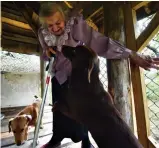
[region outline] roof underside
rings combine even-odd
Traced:
[[[39,55],[39,46],[38,41],[32,29],[28,23],[25,19],[20,11],[17,7],[15,3],[11,1],[10,2],[4,1],[1,2],[2,9],[1,7],[2,19],[2,49],[5,50],[12,52],[22,53],[27,54],[34,54]],[[94,24],[94,26],[100,27],[103,23],[103,17],[104,19],[102,6],[109,3],[113,3],[115,5],[123,5],[127,2],[115,2],[117,1],[109,2],[101,2],[81,1],[70,1],[69,3],[65,1],[60,1],[56,2],[59,3],[63,8],[65,10],[69,9],[69,7],[73,7],[80,11],[86,17],[84,18],[88,18],[92,20]],[[137,13],[137,19],[139,20],[155,12],[156,12],[156,7],[155,9],[156,3],[154,2],[149,2],[149,8],[151,8],[151,13],[146,13],[145,7],[142,7],[136,11]],[[24,5],[25,4],[31,8],[37,14],[39,13],[40,5],[41,1],[37,1],[31,2],[33,1],[26,1],[28,2],[22,1],[24,2],[19,2],[19,3]],[[147,4],[146,2],[145,5]]]

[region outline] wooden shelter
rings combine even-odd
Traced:
[[[124,1],[120,2],[116,1],[109,2],[99,1],[100,2],[94,1],[95,2],[87,1],[73,1],[69,2],[65,1],[57,1],[62,6],[64,10],[71,8],[75,8],[81,13],[87,21],[94,29],[98,28],[98,31],[114,39],[119,41],[123,44],[128,48],[135,51],[141,51],[148,43],[159,30],[159,2],[155,1],[154,2],[144,1],[132,2]],[[138,138],[145,148],[152,148],[156,146],[151,137],[149,137],[149,127],[145,102],[145,90],[143,80],[143,75],[141,70],[137,66],[130,64],[130,68],[127,60],[108,60],[108,83],[109,92],[113,95],[115,102],[116,106],[123,116],[125,120],[133,130],[134,128],[134,120],[136,121],[137,131]],[[33,2],[25,1],[20,2],[16,1],[12,2],[1,2],[1,10],[2,18],[1,16],[2,26],[2,37],[1,42],[2,50],[6,50],[10,52],[14,52],[26,54],[31,54],[40,55],[41,49],[37,37],[37,33],[39,26],[39,20],[38,15],[40,7],[40,1]],[[136,21],[140,20],[155,13],[156,14],[145,30],[136,38],[135,29]],[[43,89],[44,69],[44,64],[41,59],[41,78],[42,82],[41,86]],[[136,119],[131,117],[135,115]]]

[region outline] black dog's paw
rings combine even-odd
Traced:
[[[52,112],[54,112],[58,110],[59,110],[59,102],[56,101],[53,106],[52,108]]]
[[[59,111],[63,112],[67,112],[67,107],[62,103],[58,101],[56,101],[53,106],[52,111],[54,112],[58,110]]]

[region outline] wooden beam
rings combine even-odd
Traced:
[[[131,77],[133,90],[134,102],[136,117],[137,128],[138,136],[139,141],[140,141],[144,148],[148,148],[148,139],[147,141],[148,133],[148,128],[149,124],[147,112],[147,107],[146,100],[147,102],[146,96],[145,87],[143,79],[143,73],[142,73],[140,68],[132,63],[130,64],[131,70]],[[134,27],[134,23],[133,23],[135,19],[134,18],[131,6],[130,4],[125,4],[127,5],[124,5],[125,26],[126,40],[126,47],[132,50],[137,51],[136,44],[135,32]]]
[[[38,45],[26,43],[15,41],[7,39],[2,38],[1,41],[2,50],[3,50],[11,52],[26,54],[32,54],[39,55],[38,49]]]
[[[133,2],[132,0],[131,5],[131,6],[133,10],[137,10],[142,7],[148,4],[149,3],[151,2],[149,1],[135,1]]]
[[[103,6],[102,6],[99,8],[88,17],[88,19],[91,18],[100,12],[103,11]]]
[[[13,33],[17,34],[29,37],[34,37],[35,39],[35,36],[33,32],[32,31],[32,30],[25,29],[14,26],[6,23],[2,23],[2,32],[5,31],[5,32],[9,32],[15,34]]]
[[[4,23],[5,23],[18,27],[29,30],[31,30],[31,28],[28,24],[14,20],[4,17],[1,17],[1,22]]]
[[[124,3],[124,2],[110,1],[112,2],[104,1],[106,2],[102,1],[100,1],[96,2],[98,1],[94,1],[90,4],[91,6],[88,10],[88,7],[85,7],[83,10],[83,14],[85,17],[86,18],[90,18],[94,20],[93,18],[94,16],[102,11],[103,11],[103,5],[107,5],[112,4],[112,8],[118,5],[119,7],[119,5],[123,5]]]
[[[73,7],[69,2],[65,1],[64,2],[68,8],[73,8]]]
[[[2,1],[1,3],[2,7],[6,7],[13,10],[17,11],[16,7],[15,6],[12,1]]]
[[[141,7],[140,9],[136,10],[137,18],[138,21],[150,16],[154,14],[159,11],[159,5],[157,1],[154,1],[150,3],[147,8],[148,8],[148,11],[146,11],[145,7]]]
[[[2,11],[1,12],[1,16],[7,18],[21,22],[26,23],[28,22],[23,18],[25,17],[15,15],[15,14],[10,13]]]
[[[102,9],[103,3],[101,2],[92,2],[90,9],[86,8],[83,9],[83,14],[85,18],[91,18],[96,14],[103,9],[103,7]]]
[[[38,30],[40,26],[39,16],[32,10],[33,9],[29,7],[23,2],[14,1],[14,3],[17,7],[24,17],[25,19],[31,27],[31,28],[36,36],[37,38],[38,34]]]
[[[158,11],[159,11],[159,5],[156,1],[156,4],[155,2],[151,2],[150,5],[150,7],[149,7],[151,11],[150,13],[146,13],[145,9],[143,7],[137,10],[136,13],[137,19],[138,21],[147,17],[154,14]],[[98,23],[99,26],[101,23],[101,21],[103,21],[102,17]],[[95,19],[94,16],[91,16],[93,20]],[[102,9],[101,11],[103,11]]]
[[[94,30],[98,31],[98,28],[97,27],[90,18],[86,18],[88,19],[86,20],[88,25],[92,27]],[[68,2],[67,1],[67,6],[70,7],[74,8],[73,7],[69,2]],[[77,9],[77,8],[76,7],[76,9]],[[79,9],[79,11],[80,11],[80,10]]]
[[[26,43],[29,43],[37,45],[38,43],[38,42],[36,38],[28,37],[17,34],[10,33],[3,31],[2,34],[2,38],[9,39],[9,40],[18,41]]]
[[[58,4],[62,7],[64,11],[67,11],[69,7],[68,7],[64,1],[58,1],[57,4]]]
[[[39,13],[41,3],[40,5],[40,2],[42,1],[22,1],[22,3],[27,5],[29,7],[37,14]],[[45,2],[46,2],[46,1],[45,0]]]
[[[159,12],[157,12],[153,19],[151,21],[145,29],[139,36],[137,39],[137,50],[140,51],[147,46],[150,41],[155,35],[159,30]]]
[[[2,11],[7,12],[15,15],[22,16],[20,12],[15,10],[10,9],[6,7],[3,7],[2,5],[1,10]]]
[[[101,11],[93,17],[94,22],[98,19],[102,17],[103,15],[103,10]]]
[[[77,12],[81,13],[83,10],[83,2],[81,1],[71,1],[67,2],[69,1],[64,1],[62,5],[64,8],[65,9],[69,9],[67,8],[72,9],[76,12]],[[85,7],[88,3],[89,2],[85,2],[85,6],[84,4]]]
[[[102,16],[94,22],[96,23],[97,24],[104,19],[104,16]]]

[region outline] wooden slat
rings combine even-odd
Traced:
[[[69,2],[65,1],[64,2],[67,6],[69,8],[73,8],[73,7]]]
[[[98,7],[100,8],[98,9],[89,16],[88,19],[91,18],[102,11],[103,11],[103,6],[100,6],[102,7]]]
[[[157,1],[151,1],[151,3],[149,3],[147,7],[149,11],[150,12],[146,12],[145,8],[143,7],[137,10],[136,11],[137,15],[137,19],[138,21],[150,16],[154,14],[159,11],[159,2]]]
[[[142,7],[148,4],[149,3],[151,2],[149,1],[135,1],[133,2],[132,0],[131,5],[133,10],[137,10]]]
[[[4,7],[2,5],[1,9],[2,11],[10,13],[18,16],[22,16],[20,12],[16,10],[8,9],[10,8]]]
[[[2,34],[2,38],[9,39],[14,41],[18,41],[26,43],[29,43],[37,45],[38,43],[37,39],[36,38],[28,37],[16,34],[10,33],[3,31]]]
[[[156,4],[155,2],[151,2],[150,8],[151,12],[149,14],[145,12],[145,9],[143,8],[138,9],[136,12],[137,19],[138,21],[147,17],[151,15],[152,15],[158,11],[159,11],[159,6],[157,5],[159,5],[156,1]],[[101,21],[96,22],[98,21],[94,21],[96,24],[97,22],[99,26],[102,22],[103,20],[103,18],[101,17],[98,19]],[[94,20],[95,19],[93,15],[92,19]],[[101,11],[103,11],[102,9]]]
[[[94,22],[97,24],[101,21],[103,21],[104,17],[105,16],[102,16]]]
[[[72,9],[72,7],[74,11],[81,13],[85,7],[87,7],[89,2],[87,1],[88,2],[84,1],[86,2],[80,1],[64,1],[62,6],[64,10],[65,9]]]
[[[98,19],[102,17],[103,15],[103,11],[101,11],[93,17],[94,22]]]
[[[103,4],[102,2],[92,2],[91,7],[89,7],[89,10],[87,6],[84,10],[83,8],[83,14],[85,17],[86,18],[91,18],[100,11],[102,11],[100,10],[104,8],[102,8]]]
[[[29,43],[37,45],[38,43],[37,39],[32,37],[28,37],[17,34],[10,33],[3,31],[2,34],[2,38],[11,40],[16,41],[22,42],[25,43]]]
[[[151,136],[148,137],[149,144],[149,148],[158,148],[159,147],[159,143]]]
[[[65,1],[58,1],[57,3],[62,7],[64,11],[67,11],[68,10],[68,6],[63,2]]]
[[[148,117],[146,112],[145,114],[146,108],[146,96],[143,79],[143,75],[141,72],[139,67],[131,63],[131,75],[133,90],[134,101],[135,107],[136,117],[138,137],[139,141],[140,141],[144,148],[148,148],[148,139],[147,141],[148,133],[147,129],[148,125]],[[127,48],[128,48],[135,51],[137,50],[136,47],[136,43],[135,32],[133,23],[134,19],[133,17],[135,17],[132,12],[131,5],[127,4],[124,6],[125,12],[124,11],[125,18],[126,44]]]
[[[25,29],[31,30],[31,28],[28,24],[14,20],[4,17],[1,17],[1,21],[2,23],[6,23],[11,25]]]
[[[1,16],[4,17],[14,20],[19,21],[24,23],[28,23],[27,22],[22,16],[18,16],[7,12],[1,11]]]
[[[12,1],[2,1],[1,3],[2,7],[6,7],[13,10],[17,11],[17,9],[13,3]]]
[[[138,51],[140,51],[147,46],[150,41],[155,35],[159,30],[159,12],[157,12],[157,13],[145,29],[139,36],[137,39],[137,47]]]
[[[1,44],[2,50],[8,51],[11,52],[26,54],[32,54],[39,55],[38,51],[37,53],[38,49],[38,45],[25,43],[21,42],[14,41],[2,38],[1,40]]]
[[[98,29],[96,25],[94,24],[90,18],[86,18],[88,19],[86,20],[88,25],[94,29],[94,30],[98,31]],[[67,4],[68,8],[70,4],[70,7],[74,8],[73,7],[70,3],[71,2],[67,2]],[[78,10],[80,11],[79,8]],[[76,7],[75,9],[77,9]]]
[[[33,8],[31,8],[26,5],[24,4],[26,3],[17,2],[19,1],[14,1],[14,3],[17,7],[24,17],[25,19],[31,27],[31,28],[36,36],[37,38],[38,34],[38,30],[40,26],[39,18],[37,14],[31,9]]]
[[[2,34],[3,32],[3,31],[12,33],[15,34],[13,33],[17,34],[29,37],[34,37],[35,39],[35,36],[33,32],[32,31],[32,30],[25,29],[14,26],[6,23],[2,23]]]

